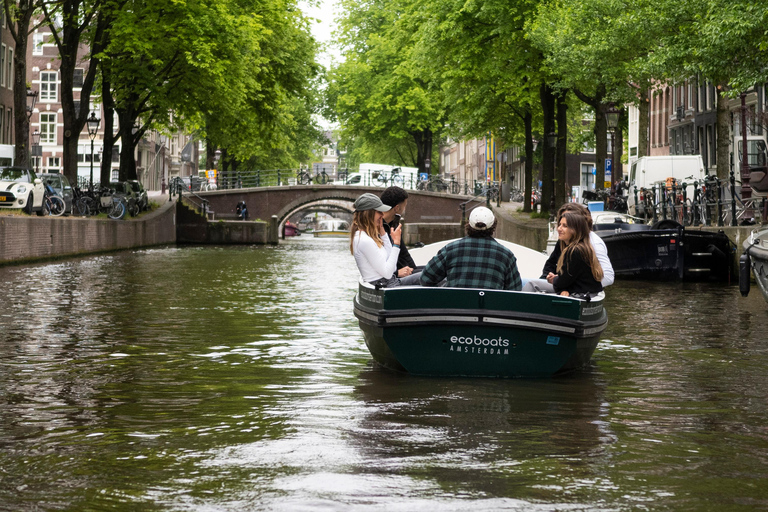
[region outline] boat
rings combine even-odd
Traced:
[[[608,321],[604,305],[604,292],[589,300],[548,294],[498,290],[408,286],[389,288],[377,288],[361,280],[354,301],[354,312],[364,336],[365,342],[376,363],[388,369],[413,375],[451,377],[496,377],[509,378],[548,377],[583,368],[588,364]],[[523,277],[538,278],[546,260],[545,254],[514,244],[498,240],[513,251],[517,258],[519,271]],[[449,240],[410,251],[418,267],[424,265]]]
[[[301,234],[300,229],[289,221],[286,221],[283,230],[284,236],[288,237],[289,236],[300,236]]]
[[[315,237],[328,238],[345,238],[349,237],[350,231],[350,226],[348,221],[332,218],[334,219],[320,220],[317,227],[313,232]]]
[[[714,232],[693,228],[687,228],[672,220],[662,220],[651,226],[645,224],[642,220],[627,214],[607,211],[593,213],[593,230],[605,242],[616,277],[650,279],[666,279],[688,281],[712,281],[729,282],[735,275],[734,261],[735,245],[723,231]]]
[[[605,243],[616,278],[633,278],[653,280],[712,281],[729,282],[735,275],[734,255],[735,246],[724,232],[705,231],[698,228],[687,228],[672,220],[662,220],[651,226],[645,223],[643,219],[624,213],[609,211],[592,211],[593,230]],[[558,240],[554,223],[551,223],[547,249],[550,254]]]
[[[768,301],[768,228],[764,228],[753,231],[748,238],[743,244],[744,252],[740,260],[740,291],[743,296],[747,296],[750,290],[751,275],[753,275],[756,284],[766,301]]]

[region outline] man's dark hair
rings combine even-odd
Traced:
[[[394,207],[408,199],[408,194],[403,188],[396,186],[390,186],[383,191],[380,198],[383,204]]]
[[[493,238],[498,222],[497,220],[492,227],[487,229],[482,230],[478,230],[471,227],[468,222],[465,226],[465,231],[467,236],[473,238]]]

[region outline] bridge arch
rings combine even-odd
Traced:
[[[379,196],[383,190],[379,187],[351,186],[339,186],[338,185],[300,185],[246,188],[216,191],[198,192],[200,196],[208,199],[210,208],[216,219],[235,219],[234,209],[238,201],[246,201],[251,219],[269,220],[274,214],[281,225],[293,212],[300,210],[301,206],[325,200],[341,201],[350,203],[350,211],[355,200],[363,193],[369,192]],[[461,204],[469,200],[471,196],[412,190],[408,189],[409,199],[405,219],[408,223],[435,224],[452,224],[461,222],[462,218]]]

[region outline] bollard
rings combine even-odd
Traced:
[[[270,220],[268,232],[268,238],[267,243],[274,244],[279,244],[278,235],[278,217],[275,215],[273,215]]]

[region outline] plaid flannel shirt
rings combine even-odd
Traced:
[[[429,261],[422,273],[421,280],[422,285],[435,285],[447,277],[447,286],[459,288],[481,288],[488,289],[521,290],[522,286],[516,262],[516,258],[512,252],[492,238],[480,238],[464,237],[445,246]]]

